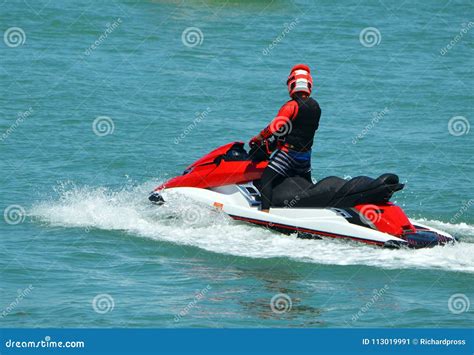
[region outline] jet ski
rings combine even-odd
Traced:
[[[299,238],[314,239],[330,238],[350,240],[388,248],[398,248],[402,247],[419,248],[430,247],[455,242],[455,238],[450,234],[410,220],[401,208],[390,201],[393,194],[403,189],[398,176],[390,173],[384,174],[376,178],[361,176],[347,180],[333,175],[314,183],[301,177],[287,177],[274,187],[270,213],[260,212],[261,198],[259,189],[260,179],[265,168],[272,150],[268,141],[260,146],[253,146],[248,153],[243,142],[232,142],[217,148],[188,166],[181,175],[172,178],[156,188],[149,196],[150,201],[161,205],[177,193],[188,198],[222,211],[234,219],[265,227],[288,234],[296,233]]]

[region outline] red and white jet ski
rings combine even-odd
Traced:
[[[389,201],[393,193],[402,189],[404,185],[399,183],[398,175],[384,174],[375,179],[363,176],[347,180],[333,176],[324,178],[315,184],[300,177],[287,178],[274,188],[270,214],[259,211],[260,203],[259,181],[263,171],[268,163],[268,152],[259,147],[252,148],[249,153],[245,150],[243,142],[232,142],[216,149],[187,167],[182,175],[173,178],[156,188],[148,199],[160,205],[177,193],[220,210],[236,220],[243,221],[263,226],[289,234],[296,233],[299,237],[317,239],[326,238],[347,239],[379,246],[395,248],[404,246],[418,248],[440,245],[455,241],[454,237],[447,233],[412,221],[407,217],[402,209]]]

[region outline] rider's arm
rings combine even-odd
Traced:
[[[284,126],[290,124],[289,122],[295,118],[298,112],[298,105],[296,101],[292,100],[284,104],[280,109],[277,115],[267,127],[261,131],[259,135],[263,139],[267,139],[277,132],[281,129],[284,130]]]

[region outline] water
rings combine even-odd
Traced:
[[[21,212],[2,222],[0,256],[1,326],[68,327],[471,327],[474,295],[474,227],[472,182],[474,178],[472,120],[472,35],[468,5],[460,2],[401,5],[389,2],[337,6],[330,2],[234,2],[216,1],[176,3],[170,1],[46,2],[4,2],[0,19],[1,31],[18,26],[25,32],[26,42],[15,47],[0,43],[1,210],[13,205]],[[159,209],[146,200],[148,191],[211,149],[233,140],[247,140],[265,126],[286,99],[285,79],[292,64],[306,61],[314,68],[315,95],[324,111],[313,154],[314,177],[372,175],[395,171],[407,185],[394,199],[415,219],[457,235],[461,244],[424,250],[384,250],[350,242],[301,240],[228,219],[182,200]],[[380,44],[362,46],[358,35],[369,26],[380,32]],[[197,26],[197,46],[182,44],[183,30]],[[443,55],[443,50],[464,28],[467,32]],[[271,311],[271,298],[287,312]],[[455,115],[460,126],[447,125]],[[189,213],[194,213],[195,223],[188,224]],[[92,127],[100,115],[103,125]]]

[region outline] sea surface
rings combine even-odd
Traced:
[[[377,1],[336,3],[332,1],[25,1],[0,1],[0,210],[0,327],[470,327],[474,319],[474,192],[473,39],[472,4],[468,1],[405,2]],[[317,180],[329,175],[347,177],[395,172],[407,186],[393,198],[411,218],[454,234],[461,241],[455,245],[422,250],[386,250],[356,243],[330,240],[304,240],[237,222],[184,199],[159,207],[150,205],[146,196],[156,185],[183,171],[186,166],[209,151],[230,141],[247,141],[265,126],[288,98],[285,81],[292,64],[306,62],[313,68],[314,94],[323,112],[313,151],[313,177]]]

